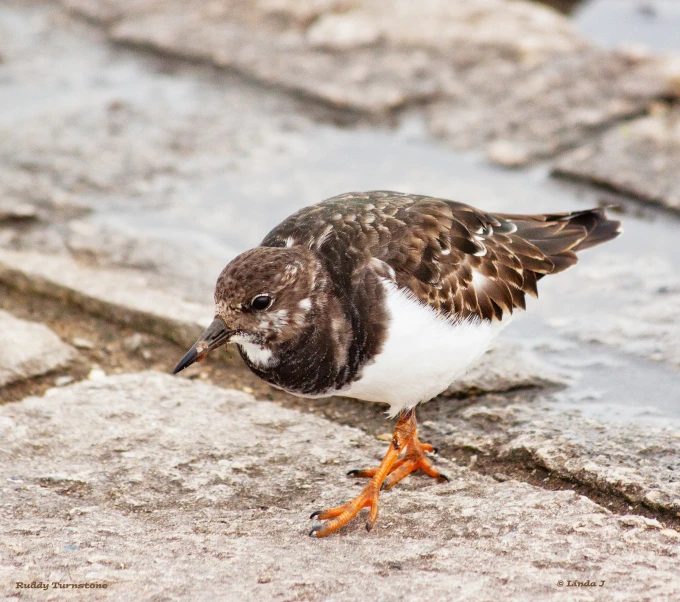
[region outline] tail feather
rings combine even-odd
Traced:
[[[596,218],[593,227],[589,229],[586,238],[581,241],[573,250],[579,252],[597,245],[607,242],[616,238],[622,233],[621,222],[617,220],[608,219],[604,209],[595,209],[590,212]]]
[[[517,226],[516,234],[538,248],[555,265],[549,273],[557,273],[565,270],[577,262],[576,253],[611,240],[619,236],[622,232],[620,222],[608,218],[603,207],[589,210],[567,213],[539,215],[522,215],[500,214],[499,217],[510,221]]]

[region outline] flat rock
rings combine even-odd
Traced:
[[[511,460],[547,470],[553,476],[590,487],[603,493],[614,494],[631,503],[639,503],[674,518],[680,513],[680,483],[676,477],[680,467],[677,451],[680,444],[680,422],[669,421],[665,427],[608,420],[604,422],[583,416],[573,398],[573,392],[568,390],[530,404],[521,402],[509,403],[507,398],[491,396],[445,420],[430,420],[424,423],[436,433],[432,437],[456,448],[470,450],[504,460]]]
[[[539,310],[545,313],[549,324],[563,334],[585,341],[607,345],[611,348],[656,362],[661,362],[675,369],[680,368],[680,277],[675,265],[642,251],[635,254],[624,252],[615,255],[604,253],[589,258],[588,263],[579,267],[577,287],[570,278],[557,279],[551,284],[553,296],[570,295],[578,309],[565,318],[549,313],[549,307],[539,306]]]
[[[462,3],[434,2],[416,5],[404,0],[387,6],[377,0],[335,0],[302,4],[292,0],[271,2],[267,0],[245,3],[198,2],[189,4],[172,0],[161,2],[92,2],[88,0],[66,0],[66,7],[109,26],[111,36],[117,41],[144,46],[233,68],[265,82],[318,98],[336,107],[380,113],[402,105],[438,96],[454,85],[458,71],[478,60],[492,56],[517,55],[521,60],[538,61],[554,53],[581,48],[586,45],[574,32],[566,19],[543,7],[521,2],[510,5],[500,0],[475,0]],[[415,19],[420,27],[412,27]]]
[[[37,219],[38,215],[36,208],[31,204],[19,202],[14,199],[8,201],[5,199],[0,201],[0,224],[28,221]]]
[[[13,592],[17,581],[107,582],[108,589],[80,593],[88,599],[136,600],[140,596],[170,600],[258,600],[296,597],[311,600],[357,600],[369,591],[380,600],[495,600],[499,591],[514,599],[563,600],[568,580],[604,580],[604,586],[576,589],[581,600],[669,600],[679,597],[677,533],[641,516],[617,516],[572,491],[547,491],[511,480],[500,483],[440,459],[452,482],[442,485],[413,477],[383,496],[378,526],[368,535],[360,520],[322,542],[307,537],[309,511],[342,501],[358,491],[358,485],[343,477],[347,467],[375,464],[385,447],[361,431],[254,399],[248,395],[154,373],[110,377],[52,390],[43,398],[31,398],[0,408],[3,445],[0,450],[1,580]]]
[[[65,0],[66,7],[106,26],[113,40],[231,68],[263,82],[311,97],[337,108],[382,115],[404,105],[431,104],[427,111],[430,130],[458,148],[486,148],[491,161],[516,167],[582,143],[619,119],[642,113],[652,99],[677,93],[677,82],[667,74],[666,61],[634,53],[616,52],[594,48],[574,31],[566,18],[538,3],[491,0],[415,3],[405,0],[388,4],[375,0],[333,0],[301,4],[292,0],[231,3],[166,1],[162,2]]]
[[[465,76],[470,82],[460,93],[432,104],[427,110],[430,132],[459,148],[483,148],[492,162],[509,167],[521,166],[541,158],[551,157],[599,135],[602,130],[624,118],[637,115],[645,111],[650,101],[668,92],[668,81],[664,74],[664,61],[648,58],[642,58],[600,49],[588,49],[563,54],[538,65],[521,65],[511,70],[505,68],[497,70],[493,64],[481,64]]]
[[[41,375],[67,365],[74,357],[76,352],[73,348],[62,341],[54,332],[44,325],[19,319],[4,311],[0,310],[0,348],[2,352],[0,356],[0,387],[18,381]]]
[[[492,392],[503,392],[525,388],[538,388],[564,386],[569,383],[569,375],[553,366],[542,360],[534,353],[523,349],[517,345],[505,342],[501,342],[493,349],[488,352],[464,375],[447,389],[441,396],[466,397],[471,395]]]
[[[680,182],[677,175],[680,170],[680,109],[658,104],[649,116],[619,125],[591,144],[585,145],[560,158],[553,167],[553,173],[592,182],[680,212]]]
[[[186,301],[172,294],[149,287],[147,279],[143,273],[132,270],[110,270],[94,267],[82,266],[68,256],[51,256],[35,253],[0,250],[0,281],[19,289],[65,300],[78,306],[88,312],[141,331],[162,336],[185,346],[191,346],[211,320],[214,312],[212,307]]]

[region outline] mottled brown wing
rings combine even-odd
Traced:
[[[601,237],[593,245],[617,236],[618,222],[608,221],[601,210],[564,214],[528,216],[522,215],[489,214],[464,204],[434,198],[382,191],[341,195],[300,211],[275,228],[263,241],[264,246],[305,245],[319,256],[331,273],[340,290],[351,287],[355,279],[367,269],[383,270],[392,277],[400,287],[410,290],[421,300],[448,317],[465,318],[474,316],[485,319],[501,319],[516,308],[525,308],[525,293],[537,296],[536,283],[543,275],[563,270],[576,262],[575,252],[586,246],[590,235]]]

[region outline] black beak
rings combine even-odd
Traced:
[[[198,340],[188,352],[184,356],[173,370],[174,375],[196,362],[202,361],[208,354],[212,350],[226,343],[235,331],[227,329],[223,321],[219,318],[215,318],[211,325],[206,329]]]

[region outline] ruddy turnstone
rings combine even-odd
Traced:
[[[417,438],[415,407],[441,393],[488,349],[515,309],[525,309],[525,294],[537,296],[537,281],[546,275],[561,272],[578,262],[576,253],[614,238],[620,234],[620,222],[609,220],[602,209],[543,215],[491,214],[461,203],[428,197],[385,191],[343,194],[298,211],[272,230],[259,246],[238,256],[220,273],[215,290],[215,319],[175,368],[174,374],[205,357],[212,349],[234,342],[246,364],[260,378],[297,396],[318,397],[336,395],[389,404],[391,415],[398,417],[391,443],[379,468],[349,472],[370,479],[361,493],[347,504],[313,513],[312,517],[326,522],[313,528],[310,535],[323,537],[339,529],[366,507],[370,509],[366,527],[370,531],[378,518],[378,494],[418,469],[441,482],[447,480],[425,455],[434,449]]]

